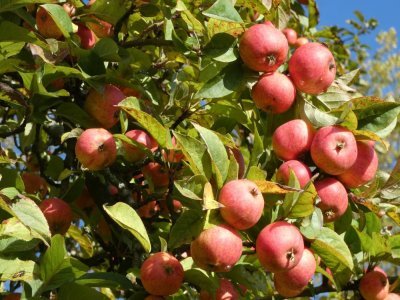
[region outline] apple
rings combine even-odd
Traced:
[[[245,179],[238,179],[230,181],[223,186],[218,197],[218,201],[224,206],[220,208],[221,215],[225,222],[236,229],[243,230],[248,229],[256,224],[262,215],[264,207],[264,199],[261,192],[256,184],[249,180]]]
[[[380,271],[373,270],[366,273],[361,279],[359,285],[359,290],[361,294],[365,300],[384,300],[388,296],[389,292],[389,284],[387,276],[384,272]]]
[[[287,287],[288,289],[292,289],[297,291],[301,291],[307,286],[309,282],[312,278],[315,272],[316,268],[316,261],[312,251],[306,248],[305,248],[299,262],[296,266],[289,270],[283,272],[275,273],[274,278],[274,282],[280,281],[281,287]]]
[[[297,38],[297,39],[294,45],[295,47],[296,48],[302,47],[301,46],[306,44],[310,42],[309,41],[306,37],[301,37]]]
[[[219,286],[217,290],[216,291],[215,295],[211,295],[208,291],[201,291],[200,294],[200,300],[238,300],[240,299],[240,295],[238,291],[234,286],[229,280],[224,278],[220,278],[219,282]]]
[[[144,299],[147,300],[161,300],[165,299],[165,298],[161,296],[149,295]]]
[[[75,201],[75,203],[81,210],[88,209],[94,207],[95,203],[95,202],[93,198],[90,194],[88,188],[85,186],[82,191],[82,192],[79,196]]]
[[[227,153],[228,153],[228,157],[232,157],[230,156],[233,155],[238,165],[238,178],[240,179],[244,177],[246,166],[244,158],[241,152],[238,148],[228,147],[226,147]]]
[[[311,180],[312,174],[310,169],[307,165],[300,161],[296,160],[290,160],[283,163],[282,163],[277,172],[276,176],[276,180],[281,183],[287,185],[289,182],[290,174],[290,170],[294,171],[293,172],[296,176],[299,182],[301,188],[304,188],[307,183]]]
[[[74,5],[70,3],[67,2],[62,5],[64,10],[65,10],[70,17],[74,16],[76,12],[76,9]]]
[[[163,200],[159,202],[161,213],[162,215],[167,216],[169,215],[169,209],[167,205],[167,201],[165,200]],[[183,207],[181,202],[179,200],[175,200],[174,198],[173,203],[173,209],[175,213],[179,213],[181,212]]]
[[[286,298],[291,298],[296,297],[301,294],[304,288],[294,288],[285,282],[275,279],[275,276],[274,279],[274,286],[276,291],[282,296]]]
[[[261,265],[267,270],[271,272],[280,272],[289,270],[295,267],[299,262],[303,254],[304,248],[304,242],[301,233],[297,227],[285,221],[278,221],[268,225],[262,229],[257,238],[256,243],[256,252]]]
[[[357,144],[354,136],[352,132],[345,128],[337,125],[333,125],[320,128],[315,135],[311,145],[311,155],[314,162],[321,170],[330,175],[338,175],[345,172],[347,170],[354,164],[357,158]]]
[[[297,40],[297,33],[294,29],[290,28],[286,28],[282,30],[282,32],[285,36],[287,40],[289,45],[295,45],[295,44]]]
[[[386,296],[385,300],[400,300],[400,295],[395,293],[389,293],[387,297]]]
[[[89,29],[89,28],[82,24],[79,24],[77,34],[80,38],[82,48],[86,49],[90,49],[93,48],[97,41],[97,39],[93,31]]]
[[[143,262],[140,271],[140,279],[146,291],[152,295],[161,296],[165,296],[174,294],[179,290],[184,278],[184,271],[182,266],[176,258],[170,254],[165,252],[159,252],[152,255]]]
[[[177,147],[177,142],[175,137],[173,135],[172,140],[172,144],[175,149],[165,150],[163,150],[163,156],[166,161],[172,163],[177,163],[181,162],[184,157],[184,155]]]
[[[296,91],[295,87],[290,79],[285,75],[278,72],[264,74],[260,77],[258,81],[253,87],[251,92],[252,98],[256,106],[263,111],[270,112],[275,114],[279,114],[285,112],[290,109],[293,104],[295,100],[296,95]]]
[[[103,128],[108,129],[114,126],[119,120],[119,114],[118,116],[119,109],[117,106],[122,100],[126,98],[122,91],[115,86],[111,84],[105,84],[103,92],[98,92],[97,90],[93,89],[90,90],[87,96],[84,104],[84,108],[88,114],[98,121]]]
[[[39,206],[43,213],[47,221],[52,235],[59,234],[64,235],[68,230],[72,222],[72,218],[73,218],[71,209],[68,203],[58,198],[49,198],[41,202]]]
[[[319,180],[314,183],[320,201],[317,205],[321,210],[323,214],[324,218],[324,222],[332,222],[338,219],[346,212],[348,205],[348,195],[346,190],[342,183],[336,179],[331,177],[326,177],[325,179]]]
[[[143,167],[142,171],[147,180],[150,180],[155,187],[164,187],[168,186],[169,182],[169,172],[167,167],[155,162],[150,162],[150,163]]]
[[[338,179],[348,188],[356,188],[365,184],[372,180],[375,176],[378,168],[378,157],[373,145],[371,145],[363,141],[357,141],[357,156],[356,160],[352,166],[342,174],[338,175]]]
[[[92,171],[100,170],[111,165],[115,161],[117,153],[116,144],[114,140],[113,135],[108,131],[102,128],[91,128],[84,131],[79,137],[76,144],[75,149],[75,153],[78,160],[82,165],[84,167]]]
[[[20,300],[21,298],[21,294],[19,293],[13,293],[5,295],[2,299],[5,300]]]
[[[335,78],[336,72],[336,66],[334,57],[328,48],[322,44],[313,42],[314,43],[307,43],[297,48],[291,57],[288,64],[289,72],[291,78],[294,84],[299,91],[310,94],[315,95],[319,94],[327,90]]]
[[[157,201],[151,201],[143,205],[137,209],[137,211],[138,215],[142,218],[152,218],[156,213],[160,211],[160,207]]]
[[[297,0],[300,4],[307,5],[309,4],[309,0]]]
[[[119,87],[122,92],[127,96],[125,97],[130,97],[130,96],[138,98],[140,98],[142,97],[141,93],[137,90],[133,88],[129,87],[125,87],[121,86]]]
[[[35,173],[29,172],[25,172],[23,173],[22,173],[21,177],[24,183],[26,193],[32,194],[36,194],[39,193],[40,197],[43,199],[48,192],[48,186],[46,180],[39,175]]]
[[[63,35],[63,34],[54,21],[52,17],[49,12],[45,9],[43,7],[39,6],[39,7],[36,14],[36,22],[39,33],[45,38],[49,38],[60,39]]]
[[[86,22],[87,27],[89,27],[95,34],[98,38],[112,37],[113,33],[113,28],[112,24],[98,18],[98,17],[91,15],[91,20]]]
[[[304,121],[300,119],[294,119],[283,124],[276,129],[273,134],[272,139],[272,143],[273,149],[275,153],[280,159],[285,160],[293,160],[298,158],[304,154],[309,151],[310,147],[313,140],[314,134],[313,128]]]
[[[207,271],[220,272],[228,272],[238,261],[242,253],[242,240],[237,231],[226,224],[221,224],[202,231],[198,237],[194,240],[191,243],[190,249],[193,260],[197,266]]]
[[[289,48],[287,39],[282,32],[275,28],[271,22],[268,23],[258,24],[252,26],[244,32],[240,40],[239,49],[240,55],[244,63],[251,69],[255,71],[266,72],[273,72],[277,70],[279,66],[285,62]]]
[[[127,132],[125,134],[127,137],[143,145],[149,149],[153,152],[157,150],[158,144],[149,134],[142,130],[138,129],[134,129]],[[145,158],[146,153],[138,147],[126,143],[122,143],[123,148],[125,152],[125,159],[130,162],[136,162],[140,160]]]

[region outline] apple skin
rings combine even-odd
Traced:
[[[84,167],[92,171],[100,170],[110,165],[115,161],[117,153],[116,144],[113,137],[111,133],[106,130],[102,128],[91,128],[84,131],[79,137],[76,144],[75,149],[75,153],[78,160]]]
[[[293,288],[289,285],[286,283],[276,279],[274,278],[274,286],[276,291],[282,296],[286,298],[292,298],[297,296],[301,294],[304,288],[298,289]]]
[[[161,300],[165,299],[164,297],[160,296],[153,295],[149,295],[144,299],[147,300]]]
[[[70,17],[74,16],[76,12],[76,7],[72,4],[67,2],[62,5],[64,10],[65,10]]]
[[[38,175],[39,174],[28,172],[23,172],[21,176],[25,186],[25,191],[30,194],[34,194],[39,193],[40,197],[43,199],[48,192],[48,186],[46,180]]]
[[[289,270],[295,267],[299,262],[303,254],[304,248],[304,242],[301,233],[297,227],[284,221],[277,221],[266,226],[259,234],[256,241],[256,252],[261,265],[267,270],[271,272],[280,272]]]
[[[200,294],[200,300],[238,300],[240,299],[240,295],[238,291],[234,286],[229,280],[224,278],[220,278],[219,282],[219,286],[215,293],[214,298],[209,292],[205,291],[201,291]]]
[[[256,107],[266,112],[270,112],[275,114],[279,114],[285,112],[290,109],[293,104],[295,100],[296,95],[296,91],[295,87],[290,79],[285,75],[278,72],[264,74],[260,77],[257,83],[253,86],[251,94]]]
[[[294,29],[290,28],[286,28],[282,30],[282,32],[285,36],[288,42],[288,44],[292,46],[295,45],[295,44],[297,40],[297,33]]]
[[[255,225],[259,220],[263,212],[264,206],[264,199],[261,192],[256,184],[249,180],[245,179],[239,179],[230,181],[223,186],[218,197],[218,201],[224,206],[220,208],[221,215],[225,222],[236,229],[243,230],[248,229]]]
[[[313,42],[314,43],[307,43],[297,48],[291,57],[288,64],[289,72],[291,78],[294,84],[299,91],[310,94],[315,95],[319,94],[327,90],[335,78],[336,74],[336,66],[334,58],[332,54],[328,48],[322,44]]]
[[[160,211],[160,207],[157,201],[151,201],[138,208],[137,211],[138,215],[142,218],[152,218],[156,213]]]
[[[378,157],[374,147],[367,143],[362,141],[357,141],[357,156],[356,160],[352,166],[342,174],[338,175],[338,179],[348,188],[356,188],[365,184],[372,180],[375,176],[378,168]]]
[[[127,137],[143,145],[147,148],[151,150],[152,152],[156,151],[158,147],[158,143],[148,134],[144,131],[139,129],[135,129],[127,132],[125,134]],[[125,153],[125,159],[130,162],[136,162],[140,160],[145,158],[145,152],[141,151],[138,147],[124,143],[122,143]]]
[[[342,183],[336,179],[331,177],[326,177],[325,179],[319,180],[314,183],[316,190],[321,201],[317,205],[321,210],[323,214],[324,218],[324,222],[332,222],[340,218],[344,214],[347,209],[348,205],[348,195],[346,190]]]
[[[167,201],[165,200],[163,200],[159,202],[160,209],[163,216],[168,216],[169,214],[169,209],[167,205]],[[183,208],[182,204],[179,200],[175,200],[174,198],[173,203],[173,209],[175,213],[181,213]]]
[[[158,163],[154,162],[150,162],[150,163],[143,167],[142,171],[147,180],[151,180],[151,181],[155,187],[164,187],[168,186],[169,182],[169,173],[167,168]]]
[[[83,24],[79,24],[77,34],[80,38],[81,43],[81,47],[85,49],[90,49],[94,47],[97,41],[97,37],[95,36],[94,32],[84,25]]]
[[[331,175],[338,175],[343,173],[351,167],[355,162],[357,158],[357,144],[354,136],[352,132],[345,128],[340,126],[335,125],[333,126],[328,126],[320,128],[315,135],[311,147],[311,156],[315,164],[324,172]]]
[[[3,297],[2,299],[5,300],[20,300],[21,298],[21,294],[17,293],[12,293],[10,294],[9,294]]]
[[[158,252],[146,259],[142,265],[140,271],[140,279],[146,291],[152,295],[161,296],[167,296],[175,293],[179,290],[184,278],[184,271],[182,266],[176,258],[170,254],[165,252]]]
[[[286,60],[289,48],[287,39],[283,33],[277,29],[270,23],[257,24],[252,26],[244,32],[240,40],[239,49],[240,55],[244,63],[251,69],[255,71],[266,72],[273,72],[277,70],[279,66],[283,64]]]
[[[365,300],[384,300],[388,296],[389,292],[389,282],[385,273],[381,271],[372,270],[374,271],[367,272],[361,279],[359,285],[359,290],[361,294]]]
[[[207,271],[220,272],[228,272],[237,262],[239,260],[242,253],[242,241],[237,231],[233,228],[225,224],[222,224],[202,231],[196,239],[191,242],[190,251],[195,264],[199,267]]]
[[[122,100],[126,98],[122,91],[115,86],[107,83],[104,87],[104,91],[100,93],[94,89],[90,90],[85,101],[84,106],[85,111],[95,119],[96,119],[103,128],[108,129],[114,126],[119,120],[118,114],[119,110],[117,106]]]
[[[295,47],[296,48],[302,47],[301,46],[306,44],[310,42],[309,41],[306,37],[301,37],[297,38],[297,39],[294,45]]]
[[[173,136],[171,140],[173,147],[177,150],[172,149],[165,151],[167,150],[163,150],[163,156],[165,160],[166,161],[172,163],[178,163],[182,161],[183,158],[184,160],[184,155],[177,147],[177,141],[175,137]]]
[[[273,149],[277,156],[281,159],[286,161],[289,160],[293,160],[298,158],[304,154],[309,151],[312,142],[314,137],[314,133],[313,128],[304,121],[300,119],[295,119],[290,121],[283,124],[277,128],[273,134],[272,139],[272,143]]]
[[[39,7],[36,14],[36,21],[37,27],[39,32],[43,37],[48,38],[60,39],[63,35],[61,31],[56,24],[51,16],[48,12],[47,10],[42,7]]]
[[[283,163],[282,163],[277,172],[276,176],[276,180],[281,183],[287,185],[289,182],[290,174],[290,170],[292,170],[296,176],[299,181],[300,187],[304,188],[306,184],[311,180],[312,174],[310,169],[307,165],[300,161],[296,160],[290,160]]]
[[[386,296],[385,300],[400,300],[400,295],[395,293],[389,293],[387,297]]]
[[[69,228],[72,222],[73,215],[69,204],[62,200],[58,198],[49,198],[41,202],[39,206],[43,213],[49,225],[50,229],[52,235],[58,234],[65,235]]]
[[[313,254],[309,249],[305,248],[302,256],[298,264],[293,268],[287,271],[283,272],[275,273],[274,282],[279,281],[281,284],[281,286],[287,286],[287,288],[295,290],[303,290],[307,286],[309,282],[312,278],[315,272],[316,268],[316,262],[315,258]]]

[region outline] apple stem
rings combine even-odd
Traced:
[[[292,262],[293,260],[294,262],[295,257],[294,253],[294,249],[293,248],[288,252],[287,253],[287,259]]]
[[[253,188],[250,192],[252,195],[252,196],[256,197],[258,195],[258,191],[257,188]]]
[[[272,66],[276,64],[276,56],[272,54],[266,56],[266,61],[267,61],[269,66]]]

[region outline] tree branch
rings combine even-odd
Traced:
[[[174,45],[172,41],[166,40],[164,40],[152,38],[151,39],[137,40],[129,41],[123,44],[122,47],[126,48],[137,47],[153,45],[154,46],[160,46],[158,47],[165,46],[170,47]]]

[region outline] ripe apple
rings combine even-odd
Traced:
[[[163,200],[159,202],[161,213],[162,215],[167,216],[169,215],[169,209],[167,205],[167,201],[165,200]],[[179,213],[181,212],[183,207],[181,202],[179,200],[175,200],[174,198],[173,203],[173,209],[175,213]]]
[[[176,150],[172,149],[167,151],[163,150],[163,156],[166,161],[172,163],[179,163],[184,158],[184,154],[177,148],[177,142],[175,137],[173,135],[172,140],[172,144]]]
[[[149,149],[153,152],[157,150],[158,146],[157,142],[148,134],[144,131],[139,129],[135,129],[127,132],[125,134],[127,137],[143,145]],[[146,154],[140,148],[133,145],[130,145],[126,143],[122,143],[123,148],[125,152],[125,159],[130,162],[135,162],[144,158]]]
[[[218,201],[224,206],[220,208],[221,216],[229,225],[237,229],[242,230],[248,229],[256,224],[262,215],[264,207],[264,199],[261,192],[256,184],[249,180],[245,179],[238,179],[230,181],[223,186],[218,197]]]
[[[353,133],[344,127],[334,125],[320,128],[315,135],[311,145],[311,155],[314,162],[319,168],[328,174],[333,175],[338,175],[345,172],[347,170],[354,164],[357,158],[357,144]]]
[[[389,293],[387,297],[386,296],[385,300],[400,300],[400,295],[395,293]]]
[[[112,24],[109,23],[103,20],[102,20],[95,16],[91,16],[91,20],[86,23],[86,24],[95,34],[98,38],[112,37],[113,33],[113,28]]]
[[[336,66],[334,58],[332,54],[328,48],[322,44],[313,42],[314,43],[306,43],[295,50],[288,63],[289,73],[292,80],[297,89],[302,92],[315,95],[319,94],[327,90],[335,78],[336,72]]]
[[[309,249],[305,248],[298,264],[293,268],[287,271],[275,273],[274,282],[279,281],[282,287],[286,286],[291,289],[296,290],[303,290],[308,284],[308,283],[312,278],[315,272],[316,268],[316,262],[315,258],[313,254]]]
[[[271,22],[268,23],[258,24],[252,26],[244,32],[241,38],[239,46],[240,55],[244,63],[251,69],[262,72],[273,72],[277,70],[279,66],[285,62],[289,48],[287,39],[282,32],[275,28]]]
[[[21,298],[21,294],[19,293],[12,293],[10,294],[9,294],[3,297],[2,299],[5,300],[20,300]]]
[[[155,187],[164,187],[168,186],[169,182],[169,174],[168,169],[167,167],[155,162],[150,162],[150,163],[143,167],[142,171],[147,180],[150,180]]]
[[[274,286],[276,291],[282,296],[286,298],[292,298],[297,296],[301,294],[304,288],[298,289],[292,287],[288,284],[285,282],[278,280],[275,279],[275,276],[274,278]]]
[[[325,179],[319,180],[314,183],[316,190],[321,201],[316,205],[321,209],[324,217],[324,222],[332,222],[340,218],[345,212],[348,206],[348,195],[346,190],[342,183],[336,179],[331,177],[326,177]]]
[[[58,27],[54,21],[52,17],[48,12],[47,10],[40,6],[37,11],[36,16],[36,21],[37,27],[39,32],[43,37],[48,38],[60,39],[63,35],[61,31]]]
[[[285,112],[290,109],[293,104],[295,100],[296,95],[296,91],[295,87],[290,79],[285,75],[278,72],[264,74],[260,77],[257,83],[253,86],[251,94],[254,102],[257,107],[263,111],[270,112],[275,114],[279,114]]]
[[[389,282],[386,274],[379,271],[374,270],[366,273],[361,279],[359,285],[359,290],[361,294],[365,300],[384,300],[388,296],[389,292]]]
[[[310,42],[309,41],[306,37],[301,37],[297,38],[297,39],[294,45],[295,47],[296,48],[302,47],[301,46],[306,44]]]
[[[133,97],[140,98],[142,97],[141,93],[137,90],[133,88],[129,87],[125,87],[121,86],[119,87],[122,92],[126,95],[126,97],[132,96]]]
[[[77,34],[80,38],[82,48],[86,49],[90,49],[93,48],[97,41],[97,38],[92,30],[91,30],[83,24],[79,24]]]
[[[232,155],[233,155],[238,165],[238,177],[239,179],[243,178],[245,172],[246,166],[244,158],[241,152],[238,148],[228,147],[226,147],[227,152],[229,157]]]
[[[355,188],[363,185],[367,183],[372,180],[375,176],[378,168],[378,157],[376,152],[373,146],[363,141],[357,141],[357,157],[355,163],[347,170],[343,174],[338,175],[338,179],[348,188]]]
[[[157,201],[151,201],[138,208],[137,211],[138,215],[142,218],[152,218],[156,213],[160,211],[160,207]]]
[[[210,295],[210,293],[206,291],[201,291],[200,294],[200,300],[239,300],[240,298],[240,294],[236,288],[234,286],[229,280],[224,278],[220,278],[219,282],[219,286],[217,290],[216,291],[215,295]]]
[[[140,271],[140,279],[146,291],[152,295],[161,296],[165,296],[173,294],[179,290],[184,278],[184,271],[182,266],[176,258],[170,254],[165,252],[158,252],[146,259],[142,265]]]
[[[30,172],[25,172],[23,173],[22,173],[21,177],[24,183],[25,189],[26,192],[30,194],[35,194],[39,193],[40,197],[43,199],[48,192],[48,186],[46,180],[38,175],[38,174]]]
[[[103,128],[108,129],[115,125],[119,120],[118,116],[119,108],[115,106],[117,105],[125,98],[126,98],[122,91],[115,86],[110,84],[106,84],[102,93],[99,92],[94,89],[91,89],[88,94],[86,100],[84,104],[84,108],[86,112],[99,122]]]
[[[75,153],[78,160],[84,167],[92,171],[100,170],[110,165],[115,161],[117,153],[116,144],[113,137],[111,133],[106,130],[102,128],[91,128],[84,131],[79,137],[76,144],[75,149]]]
[[[314,134],[313,128],[304,121],[300,119],[295,119],[290,121],[283,124],[277,128],[273,134],[272,141],[272,145],[275,152],[278,157],[283,160],[291,160],[299,158],[302,155],[309,151],[310,147],[313,140]]]
[[[73,218],[71,209],[68,203],[58,198],[49,198],[41,202],[39,206],[43,213],[47,221],[52,235],[59,234],[64,235],[68,230],[71,224]]]
[[[222,272],[228,272],[237,262],[239,260],[242,253],[242,242],[241,238],[236,230],[227,225],[223,224],[202,231],[196,239],[192,241],[190,247],[192,258],[197,266],[207,271]]]
[[[282,30],[282,32],[285,36],[287,40],[289,45],[295,45],[295,44],[297,40],[297,33],[294,29],[290,28],[286,28]]]
[[[312,174],[310,169],[307,165],[300,161],[296,160],[290,160],[283,163],[282,163],[277,172],[276,177],[277,181],[283,184],[287,185],[289,181],[290,175],[290,170],[292,170],[296,176],[299,182],[301,188],[304,188],[306,184],[311,180]]]
[[[165,299],[165,298],[161,296],[149,295],[144,299],[147,300],[161,300]]]
[[[277,221],[266,226],[259,234],[256,241],[256,252],[261,265],[267,270],[271,272],[280,272],[289,270],[295,267],[299,262],[303,254],[304,248],[304,242],[301,234],[297,227],[285,221]]]

